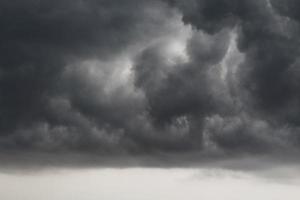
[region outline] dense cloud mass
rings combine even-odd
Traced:
[[[186,166],[214,161],[263,156],[275,159],[283,157],[295,159],[300,151],[300,15],[300,3],[295,0],[157,0],[150,1],[132,0],[26,0],[0,0],[0,157],[2,166],[19,165],[58,164],[113,166],[129,165]]]

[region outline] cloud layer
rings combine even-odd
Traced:
[[[157,0],[153,1],[127,0],[121,2],[110,0],[43,0],[16,1],[2,0],[0,4],[0,143],[2,165],[22,165],[26,163],[51,165],[68,164],[77,166],[86,165],[131,165],[186,166],[213,161],[245,157],[266,156],[272,158],[295,158],[299,152],[300,111],[299,24],[299,5],[293,0],[230,1],[222,0]]]

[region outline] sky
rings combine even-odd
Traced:
[[[0,192],[0,198],[11,200],[20,199],[17,194],[23,194],[34,200],[52,194],[47,189],[49,184],[59,191],[53,195],[81,194],[78,189],[92,174],[97,178],[84,193],[96,192],[96,185],[115,184],[117,193],[102,190],[100,198],[121,199],[116,193],[130,194],[141,178],[147,180],[155,192],[154,198],[168,200],[180,196],[174,188],[180,188],[187,193],[188,198],[200,198],[201,193],[207,199],[220,199],[224,194],[229,199],[241,199],[226,191],[233,189],[236,195],[243,193],[263,193],[262,199],[274,199],[289,195],[290,199],[299,197],[294,187],[297,182],[289,179],[298,179],[300,144],[300,3],[296,0],[132,0],[0,0],[0,163],[1,185],[8,188]],[[187,177],[196,172],[207,174],[207,170],[222,175],[184,182],[173,179],[173,173]],[[167,186],[168,196],[164,196],[156,185],[159,182]],[[124,187],[114,175],[120,173],[128,187]],[[33,192],[30,188],[41,184],[40,194]],[[78,180],[78,185],[67,188],[73,178]],[[141,188],[139,196],[149,192],[146,186]],[[69,196],[58,196],[51,199],[73,199]],[[215,185],[218,192],[210,195]],[[242,174],[240,179],[231,174]],[[278,189],[280,194],[272,196]],[[54,185],[61,182],[61,188]],[[262,191],[263,184],[266,190]]]
[[[283,199],[296,200],[300,199],[299,186],[300,181],[298,169],[298,177],[277,181],[271,179],[275,177],[263,177],[238,171],[215,169],[156,169],[133,168],[129,169],[109,169],[67,170],[65,169],[55,173],[45,172],[37,174],[30,173],[25,175],[7,174],[0,174],[0,184],[1,198],[8,200],[29,200],[36,199],[51,200],[55,199],[62,200],[68,199],[77,200],[87,199],[92,200],[104,199],[111,200],[117,200],[121,198],[125,200],[167,200],[165,199],[180,200],[186,198],[193,200],[203,199],[204,200],[222,200],[226,199],[235,200],[251,200],[255,199],[274,200],[281,200]]]

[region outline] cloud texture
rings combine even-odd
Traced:
[[[210,161],[259,156],[296,158],[300,147],[300,70],[299,65],[300,19],[299,14],[300,4],[293,0],[231,0],[157,0],[151,1],[129,0],[120,1],[110,0],[36,0],[22,1],[1,0],[0,5],[0,143],[2,165],[18,165],[28,162],[34,165],[44,163],[56,165],[67,163],[74,165],[128,165],[187,166]]]

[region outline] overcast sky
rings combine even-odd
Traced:
[[[265,184],[272,195],[273,184],[294,174],[299,164],[300,132],[300,3],[296,0],[89,0],[0,0],[0,157],[1,185],[16,185],[16,189],[26,191],[29,199],[33,199],[26,189],[40,181],[59,180],[55,172],[45,175],[15,177],[11,174],[26,174],[30,172],[61,168],[81,171],[60,183],[66,185],[73,179],[85,179],[84,174],[94,173],[99,178],[94,185],[104,182],[100,177],[105,176],[113,183],[119,184],[114,174],[116,168],[127,168],[120,174],[133,185],[123,190],[129,193],[139,180],[134,173],[153,174],[146,177],[150,182],[155,180],[171,181],[173,167],[182,170],[179,174],[191,173],[190,169],[205,168],[220,169],[222,175],[229,171],[253,174],[255,178],[243,178],[252,190],[246,191],[240,188],[235,176],[225,180],[215,176],[202,192],[211,190],[212,185],[228,187],[251,193],[262,189],[254,183]],[[272,173],[274,168],[284,170],[277,178],[268,183],[257,177],[264,176],[269,169]],[[2,199],[19,199],[10,189],[0,193]],[[189,186],[175,180],[167,190]],[[296,199],[294,187],[282,189],[282,195],[291,190],[291,199]],[[200,192],[188,189],[192,193],[187,198],[199,198]],[[204,180],[190,182],[192,188],[204,184]],[[176,199],[170,196],[163,198],[158,191],[156,199]],[[101,170],[96,172],[82,172],[91,168]],[[265,199],[277,199],[268,193]],[[108,192],[107,198],[118,199]],[[110,170],[101,172],[104,167]]]
[[[283,199],[296,200],[300,199],[299,187],[300,181],[299,174],[299,170],[295,171],[292,179],[286,179],[280,176],[280,181],[275,179],[275,176],[269,177],[258,176],[238,171],[215,169],[156,169],[133,168],[129,169],[109,169],[69,170],[46,172],[35,174],[0,174],[0,195],[2,199],[9,200],[82,200],[97,200],[101,199],[112,200],[117,200],[121,199],[128,200],[180,200],[184,199],[195,200],[251,200],[255,199],[270,200],[281,200]],[[280,173],[280,170],[275,173]]]

